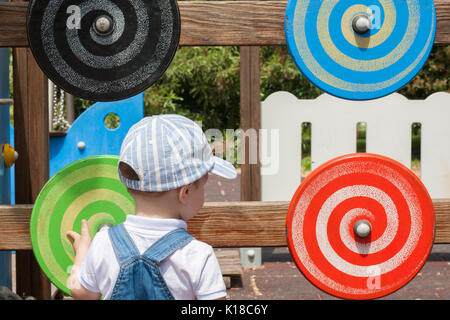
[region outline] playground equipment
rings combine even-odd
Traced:
[[[134,212],[134,200],[128,193],[125,186],[120,182],[117,169],[118,163],[118,156],[94,156],[75,161],[61,170],[47,182],[36,201],[32,214],[30,226],[31,240],[35,256],[41,267],[50,280],[66,294],[71,294],[68,285],[68,280],[75,255],[70,239],[65,235],[65,230],[74,230],[81,233],[81,220],[86,219],[89,225],[89,229],[92,236],[105,225],[115,225],[125,221],[126,215]]]
[[[97,102],[80,115],[72,125],[65,135],[61,136],[55,136],[50,138],[50,178],[60,170],[73,162],[87,157],[101,155],[119,155],[122,142],[130,127],[142,119],[144,115],[143,92],[133,97],[124,100],[112,102]],[[109,117],[113,117],[115,127],[109,128],[108,123]]]
[[[71,265],[65,262],[73,260],[74,256],[70,241],[60,232],[70,224],[70,228],[77,230],[81,218],[89,220],[94,235],[102,223],[116,224],[124,221],[126,214],[134,211],[132,200],[124,187],[118,179],[117,168],[117,159],[123,139],[131,126],[143,118],[143,93],[136,96],[116,102],[97,102],[76,119],[67,133],[62,136],[50,137],[50,179],[40,194],[35,204],[31,222],[31,238],[35,256],[42,269],[51,281],[65,293],[71,294],[66,285]],[[59,207],[58,203],[68,204],[66,196],[75,200],[82,195],[83,201],[93,202],[86,206],[78,201],[77,207],[84,210],[79,211],[73,210],[74,206],[70,206],[65,209]],[[109,128],[106,124],[109,115],[116,117],[117,127]],[[58,223],[58,217],[65,217],[62,225]]]
[[[180,34],[180,16],[176,0],[162,1],[138,0],[115,2],[104,0],[81,2],[46,1],[34,0],[30,2],[27,23],[29,41],[34,57],[42,69],[52,81],[67,92],[75,96],[87,99],[101,101],[121,100],[135,95],[143,91],[160,78],[170,64],[177,50]]]
[[[207,2],[203,3],[193,2],[180,3],[182,21],[181,30],[180,45],[239,45],[243,46],[260,45],[286,45],[283,30],[283,20],[286,6],[284,2],[271,1],[265,2],[238,1],[240,2]],[[286,245],[285,220],[288,207],[285,202],[279,203],[242,202],[236,203],[207,204],[200,214],[189,223],[189,230],[194,236],[217,247],[274,246]],[[29,221],[29,215],[33,206],[27,205],[23,207],[16,206],[0,208],[0,215],[14,218],[0,232],[0,249],[9,249],[16,248],[31,249],[30,236],[27,230],[18,229]],[[447,217],[446,200],[432,202],[436,210],[436,241],[450,242],[446,225]],[[438,19],[436,25],[441,27],[437,34],[434,43],[450,43],[445,27],[448,23],[445,17],[449,5],[441,1],[435,1]],[[28,46],[27,40],[17,36],[17,32],[12,33],[13,23],[5,18],[6,31],[0,43],[4,46]],[[26,6],[13,3],[0,6],[0,14],[14,7],[22,18],[26,16]],[[355,28],[362,32],[367,23],[355,21]],[[255,89],[256,97],[248,100],[247,106],[252,104],[252,99],[259,105],[259,91]],[[243,91],[250,92],[252,85],[243,85]],[[242,71],[251,75],[247,78],[256,82],[251,78],[255,74],[251,71]],[[259,128],[259,118],[251,121]],[[13,237],[7,238],[13,230],[17,230]],[[109,24],[103,19],[99,24]],[[27,135],[28,140],[35,138]],[[33,191],[37,188],[33,182]]]
[[[297,66],[309,80],[324,91],[342,98],[361,100],[378,98],[396,91],[409,82],[420,70],[426,61],[433,45],[436,30],[435,11],[433,0],[418,0],[398,1],[370,0],[361,2],[351,1],[342,1],[288,0],[286,12],[286,39],[289,50]]]
[[[13,144],[9,129],[10,117],[10,109],[11,99],[8,98],[9,94],[9,79],[8,75],[9,59],[9,49],[0,49],[0,204],[11,204],[13,196],[9,180],[12,174],[13,169],[9,169],[15,160],[15,154],[13,149],[10,144]],[[0,286],[11,288],[12,284],[11,273],[11,252],[0,252]]]
[[[435,217],[432,201],[425,188],[412,171],[392,159],[378,155],[368,154],[354,154],[340,157],[329,161],[312,172],[302,183],[292,199],[287,216],[288,242],[290,251],[298,267],[310,281],[323,290],[339,297],[354,299],[369,299],[376,298],[392,293],[410,281],[422,267],[431,251],[433,245]]]
[[[11,168],[14,163],[18,158],[18,154],[11,145],[7,144],[1,145],[1,149],[0,158],[2,160],[2,164],[0,166],[0,170],[6,168]]]

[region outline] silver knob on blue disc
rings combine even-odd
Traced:
[[[352,22],[352,26],[354,31],[359,34],[363,34],[370,30],[371,28],[371,22],[369,17],[365,15],[361,14],[356,16],[355,17]]]

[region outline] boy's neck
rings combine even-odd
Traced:
[[[132,195],[135,201],[135,207],[136,205],[135,214],[136,216],[140,216],[152,218],[165,219],[181,219],[181,216],[177,201],[176,200],[176,193],[168,192],[160,193],[138,192],[133,192]]]
[[[151,209],[144,208],[146,209],[138,210],[136,210],[135,215],[138,216],[146,217],[150,218],[167,219],[181,219],[180,215],[169,213],[164,213],[160,211]]]

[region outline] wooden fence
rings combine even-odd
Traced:
[[[47,96],[47,80],[37,65],[28,46],[26,26],[27,3],[18,0],[12,2],[0,3],[0,47],[13,47],[13,55],[15,146],[21,155],[16,164],[16,206],[0,206],[0,250],[16,250],[17,290],[19,294],[32,295],[40,299],[50,299],[50,283],[41,271],[32,254],[29,235],[29,221],[32,205],[49,176],[49,144]],[[241,129],[260,128],[259,51],[258,46],[285,46],[284,27],[284,15],[287,1],[264,1],[202,2],[179,2],[182,26],[180,46],[241,46]],[[199,239],[217,247],[272,246],[286,246],[285,219],[288,202],[277,203],[251,202],[260,199],[260,165],[244,164],[242,168],[241,200],[247,202],[225,203],[208,203],[198,216],[189,222],[189,230]],[[435,44],[450,44],[450,0],[435,0],[437,15],[437,29]],[[450,242],[450,200],[435,200],[438,220],[436,242]]]

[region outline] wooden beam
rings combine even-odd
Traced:
[[[207,243],[214,247],[259,247],[286,246],[285,222],[288,205],[289,203],[279,202],[240,201],[239,202],[206,203],[204,207],[188,224],[188,230],[198,239]]]
[[[27,13],[28,3],[22,2],[2,2],[0,5],[0,47],[28,47],[28,42],[26,26],[26,19]]]
[[[246,46],[285,45],[284,26],[284,18],[287,1],[189,1],[183,2],[179,2],[182,26],[180,45],[185,46],[225,46],[229,45]],[[24,47],[28,46],[26,27],[27,3],[9,3],[0,3],[0,47]],[[435,0],[437,24],[435,44],[450,44],[450,0]]]
[[[190,2],[179,2],[180,8],[182,26],[181,33],[180,45],[187,46],[196,46],[201,45],[212,46],[221,45],[252,46],[275,45],[285,45],[284,26],[284,18],[287,1],[231,1],[227,2],[213,1],[194,1]]]
[[[15,205],[13,206],[0,206],[0,219],[1,223],[0,232],[0,251],[9,251],[30,250],[32,249],[30,237],[30,218],[33,205]]]
[[[433,200],[433,204],[435,209],[436,219],[435,239],[435,243],[450,243],[450,201],[447,199],[441,199],[437,200]]]
[[[49,144],[48,123],[47,80],[35,61],[29,48],[15,48],[13,52],[14,114],[15,148],[21,156],[15,163],[15,200],[17,204],[26,204],[33,203],[49,177]],[[35,260],[32,251],[17,251],[16,256],[17,291],[18,295],[33,296],[39,299],[50,299],[50,283]],[[27,224],[17,227],[25,228]]]
[[[436,35],[434,43],[437,44],[450,44],[450,0],[434,0],[434,2],[436,9],[437,22],[436,31]]]
[[[290,202],[273,202],[243,201],[241,202],[215,202],[205,203],[204,207],[188,224],[188,229],[196,238],[217,248],[224,247],[272,247],[287,246],[285,220]],[[29,222],[32,209],[32,205],[24,205],[8,206],[2,205],[0,209],[0,221],[2,222],[0,230],[0,250],[31,250],[31,246],[29,230]],[[450,243],[450,199],[433,200],[436,214],[436,230],[435,243]]]

